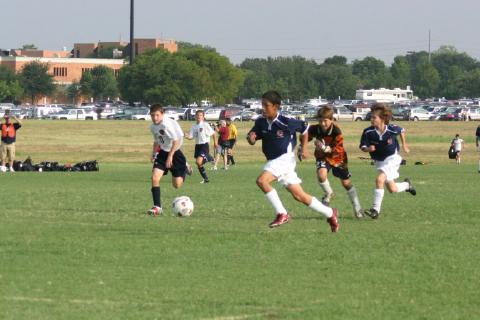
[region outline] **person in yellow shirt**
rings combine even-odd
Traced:
[[[236,127],[232,122],[230,118],[226,118],[227,127],[229,130],[229,136],[227,154],[227,158],[228,164],[235,165],[235,161],[233,155],[233,148],[237,140],[238,135],[238,131]]]

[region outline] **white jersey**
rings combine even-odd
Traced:
[[[456,152],[460,152],[462,149],[462,144],[464,141],[463,139],[459,138],[457,140],[457,138],[453,140],[454,151]]]
[[[165,116],[159,125],[152,124],[150,128],[155,142],[159,145],[161,149],[167,152],[171,151],[172,145],[174,140],[180,140],[177,150],[179,149],[183,143],[183,132],[178,122]]]
[[[207,122],[203,121],[203,122],[196,124],[190,129],[189,136],[194,138],[196,144],[204,144],[209,142],[210,141],[210,137],[214,134],[214,130],[213,129]]]

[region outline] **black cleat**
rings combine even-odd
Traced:
[[[372,218],[373,219],[377,219],[379,217],[379,213],[376,209],[372,208],[364,211],[365,215],[366,215]]]
[[[416,194],[416,190],[414,186],[412,184],[409,178],[405,178],[407,179],[403,180],[409,184],[409,188],[405,191],[408,192],[412,195],[415,196]]]

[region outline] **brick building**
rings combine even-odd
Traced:
[[[118,76],[119,71],[126,62],[122,59],[96,59],[62,58],[46,58],[42,57],[38,58],[32,57],[6,56],[0,56],[0,65],[4,65],[18,73],[22,70],[23,66],[34,61],[36,61],[47,64],[49,68],[49,73],[54,76],[55,83],[59,85],[68,85],[76,81],[79,81],[84,73],[89,71],[96,66],[101,65],[111,68],[115,75]],[[42,98],[39,102],[44,103],[44,101],[50,102],[49,99]]]
[[[146,39],[134,39],[134,45],[135,55],[138,55],[152,49],[156,49],[160,48],[168,51],[169,52],[173,53],[178,51],[178,45],[175,40]],[[86,58],[94,54],[97,50],[112,47],[125,47],[128,51],[129,42],[118,41],[120,42],[109,42],[87,43],[74,43],[73,56],[76,58]]]

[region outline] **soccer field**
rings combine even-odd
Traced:
[[[209,171],[212,183],[201,186],[198,171],[180,189],[175,191],[165,180],[162,184],[162,198],[166,213],[163,217],[151,218],[143,213],[151,206],[149,153],[151,144],[147,123],[130,121],[69,122],[27,121],[19,133],[18,159],[31,155],[34,161],[53,160],[64,162],[97,159],[101,162],[100,172],[84,173],[26,173],[4,174],[0,176],[2,188],[0,222],[0,319],[375,319],[476,319],[480,313],[479,231],[480,213],[478,190],[479,178],[473,141],[475,123],[398,123],[407,127],[412,153],[400,172],[402,177],[411,177],[418,191],[416,198],[406,194],[386,194],[381,216],[378,220],[355,220],[347,195],[336,180],[330,177],[336,196],[331,204],[339,209],[341,227],[338,234],[332,234],[326,221],[296,202],[278,185],[279,193],[292,215],[291,223],[273,230],[266,227],[273,218],[272,209],[254,182],[264,163],[258,147],[249,147],[241,140],[237,150],[238,165],[228,171]],[[358,160],[358,140],[365,123],[342,123],[351,161],[350,169],[363,206],[367,208],[371,205],[375,171],[368,161]],[[191,218],[172,217],[167,205],[178,195],[189,195],[195,203],[195,212]],[[445,158],[449,142],[456,131],[462,135],[467,145],[463,164],[459,166]],[[298,173],[306,190],[320,197],[320,189],[315,180],[314,164],[311,159],[298,165]],[[191,160],[193,145],[189,140],[184,147],[186,154]],[[429,165],[415,166],[414,161],[427,161]],[[244,135],[249,124],[241,124],[240,131]]]

